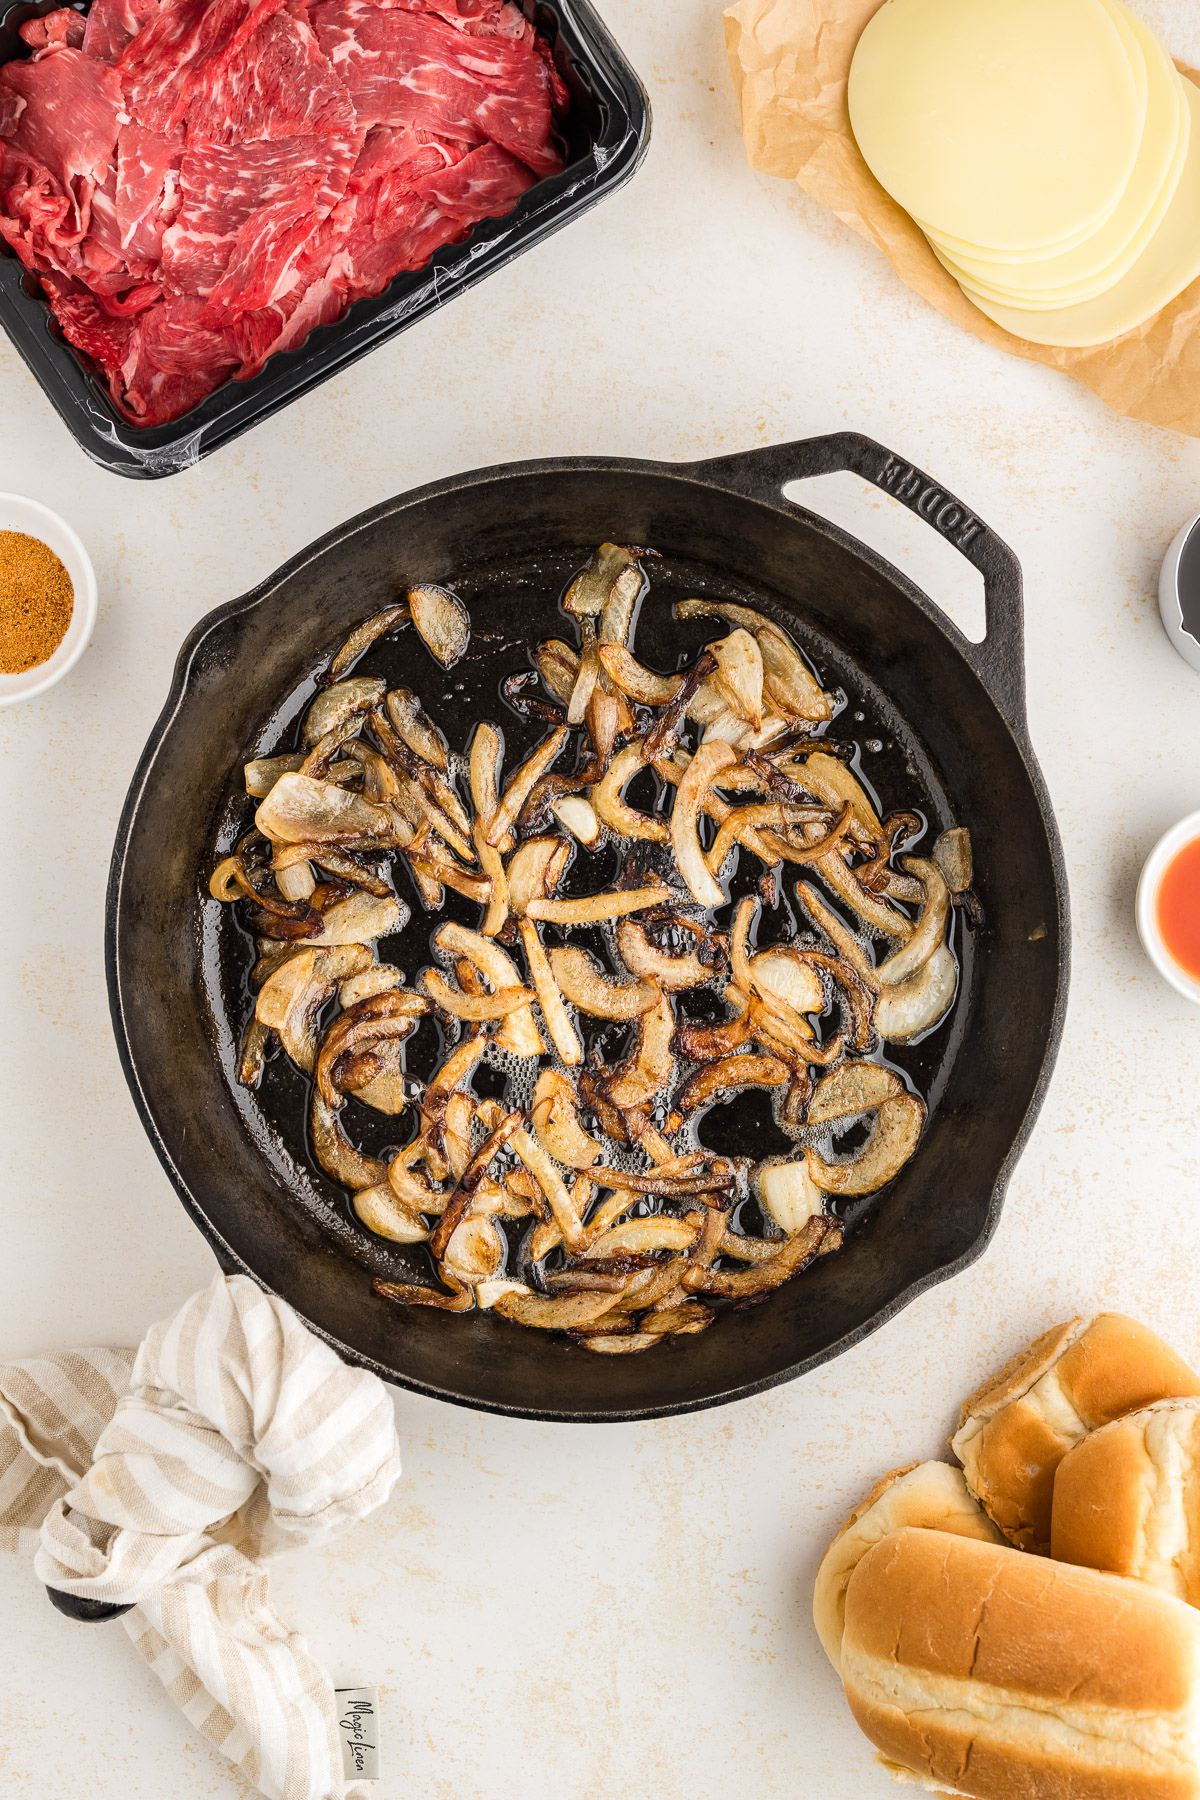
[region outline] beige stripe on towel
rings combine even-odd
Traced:
[[[367,1786],[343,1783],[333,1687],[328,1675],[272,1609],[261,1558],[281,1549],[315,1543],[364,1517],[387,1498],[400,1472],[392,1401],[377,1377],[348,1367],[286,1305],[239,1276],[218,1279],[149,1333],[134,1359],[128,1352],[96,1348],[0,1366],[0,1546],[33,1556],[38,1577],[56,1589],[114,1604],[135,1603],[122,1621],[129,1636],[191,1723],[272,1800],[366,1800]],[[97,1654],[106,1628],[96,1627]]]

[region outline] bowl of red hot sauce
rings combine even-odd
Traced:
[[[1137,892],[1136,915],[1138,931],[1145,950],[1164,978],[1184,996],[1200,1004],[1200,810],[1182,819],[1158,841],[1144,865]]]

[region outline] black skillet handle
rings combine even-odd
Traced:
[[[52,1605],[66,1617],[77,1622],[105,1622],[120,1616],[132,1609],[132,1604],[112,1604],[66,1593],[47,1585],[46,1591]]]
[[[942,625],[975,670],[1011,725],[1024,729],[1025,711],[1022,579],[1020,565],[1013,551],[954,495],[923,472],[869,438],[856,433],[844,432],[741,453],[697,465],[706,477],[747,496],[777,504],[787,483],[815,476],[849,470],[897,499],[953,545],[983,575],[985,600],[985,637],[973,644],[946,618]]]

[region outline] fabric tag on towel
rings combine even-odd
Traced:
[[[346,1780],[379,1780],[380,1774],[378,1691],[373,1687],[351,1687],[334,1689],[343,1753],[343,1772]]]

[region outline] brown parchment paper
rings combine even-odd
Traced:
[[[1121,413],[1192,436],[1200,436],[1200,280],[1139,328],[1107,344],[1089,349],[1058,349],[1029,344],[1000,329],[975,308],[939,264],[918,227],[875,181],[859,154],[850,126],[846,100],[848,70],[859,35],[882,0],[740,0],[724,14],[727,47],[740,102],[744,142],[752,168],[792,180],[882,252],[906,283],[950,319],[984,341],[1017,356],[1064,371]]]

